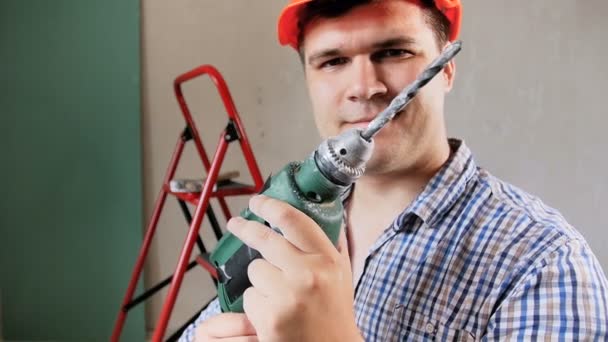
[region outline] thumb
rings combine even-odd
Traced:
[[[346,235],[346,226],[343,225],[342,229],[341,229],[338,241],[337,248],[342,257],[345,258],[350,264],[350,256],[348,242]]]
[[[348,273],[346,275],[350,282],[354,281],[353,280],[353,270],[351,261],[350,257],[348,241],[346,233],[346,228],[344,225],[338,240],[337,248],[340,255],[341,261],[343,263],[345,271]]]
[[[224,338],[244,336],[251,336],[256,334],[255,329],[245,314],[239,313],[223,313],[212,317],[202,323],[197,329],[197,337],[201,336],[205,336],[213,338]],[[205,340],[201,338],[200,340]]]

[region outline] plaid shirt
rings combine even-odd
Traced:
[[[357,324],[366,341],[393,341],[433,339],[443,341],[502,340],[526,340],[608,341],[608,283],[600,265],[582,236],[555,210],[545,205],[538,199],[513,186],[499,180],[475,165],[470,151],[462,141],[450,140],[452,156],[411,205],[403,211],[383,233],[370,250],[363,273],[356,288],[354,303]],[[195,326],[220,310],[216,299],[185,332],[180,341],[192,341]]]

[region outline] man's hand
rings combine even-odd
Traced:
[[[313,220],[287,203],[264,196],[254,196],[248,205],[252,212],[264,219],[273,227],[278,227],[284,236],[257,222],[235,217],[228,222],[228,229],[250,247],[259,251],[265,258],[252,261],[248,269],[248,275],[252,284],[244,293],[244,311],[255,328],[260,341],[362,341],[354,319],[352,277],[347,248],[341,248],[342,252],[338,251],[321,229]]]
[[[195,342],[209,342],[213,341],[230,342],[258,342],[255,329],[244,314],[232,313],[225,313],[209,318],[196,328],[195,337]]]

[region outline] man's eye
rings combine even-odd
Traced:
[[[410,51],[402,49],[387,49],[375,53],[372,57],[373,59],[394,58],[403,58],[411,56],[412,54]]]
[[[341,57],[337,58],[334,58],[330,60],[326,61],[321,64],[320,64],[319,68],[323,69],[324,68],[329,68],[345,64],[347,63],[347,58]]]

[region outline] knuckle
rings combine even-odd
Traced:
[[[313,256],[312,263],[316,269],[322,270],[326,270],[329,272],[335,271],[341,267],[341,261],[338,254],[337,256],[333,255],[323,254],[318,254]]]
[[[306,293],[312,292],[316,291],[319,287],[319,279],[318,275],[314,272],[310,270],[306,270],[301,272],[300,273],[300,278],[298,282],[298,289]]]
[[[246,302],[250,302],[254,295],[254,288],[250,286],[243,292],[243,301]]]
[[[272,335],[279,335],[282,330],[283,324],[284,326],[283,321],[279,315],[273,315],[268,318],[267,324],[268,322],[268,328]]]
[[[203,322],[196,328],[195,333],[195,341],[200,342],[211,341],[212,339],[211,335],[209,335],[209,331],[213,329],[214,321],[212,320],[207,320]]]
[[[260,270],[263,266],[262,264],[267,261],[263,259],[253,259],[247,267],[247,274],[250,280],[251,280],[256,277],[256,275]]]
[[[262,259],[255,259],[251,261],[248,266],[248,271],[251,272],[255,272],[263,265],[261,264],[265,261]]]
[[[245,316],[239,316],[239,318],[234,327],[236,332],[245,333],[247,332],[247,329],[248,325]]]
[[[250,312],[250,307],[253,294],[253,287],[248,287],[243,293],[243,309],[245,312],[246,313]]]
[[[289,224],[294,218],[294,213],[293,211],[286,208],[283,208],[277,212],[277,216],[276,218],[279,223],[284,224]]]
[[[338,275],[343,273],[340,261],[335,258],[321,255],[313,259],[311,267],[307,269],[300,270],[297,276],[298,276],[295,288],[304,293],[311,293],[330,286],[334,275]]]
[[[329,256],[325,256],[322,261],[326,266],[326,270],[327,268],[331,273],[331,271],[335,271],[341,268],[341,260],[337,257]]]
[[[254,281],[255,277],[255,267],[252,262],[247,268],[247,277],[248,277],[250,282]]]
[[[288,313],[291,314],[295,314],[302,313],[303,311],[306,307],[306,297],[297,295],[293,295],[288,297],[286,301],[287,301]]]
[[[259,240],[260,239],[262,241],[268,241],[272,238],[273,230],[266,227],[263,228],[259,227],[260,228],[256,230],[256,234]]]
[[[210,341],[210,338],[206,333],[207,330],[205,325],[203,324],[202,324],[196,328],[195,333],[195,341],[199,342],[203,342]]]
[[[259,213],[263,213],[265,210],[266,205],[268,204],[268,200],[270,200],[270,198],[266,196],[261,196],[257,195],[259,196],[254,196],[250,198],[249,203],[249,207]]]

